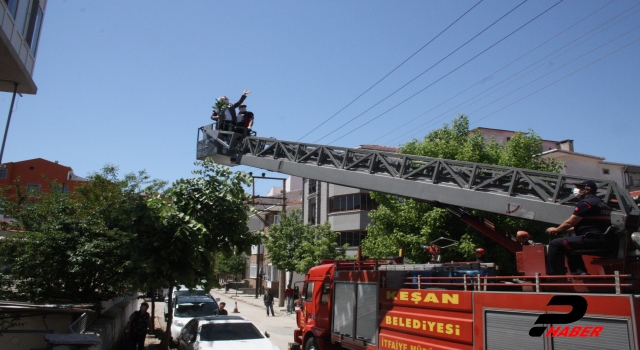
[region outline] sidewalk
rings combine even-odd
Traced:
[[[261,308],[265,308],[265,306],[261,295],[257,298],[255,298],[255,293],[246,294],[238,291],[236,297],[236,290],[230,288],[228,293],[224,293],[224,289],[221,288],[217,289],[213,289],[211,292],[214,297],[223,297],[230,298],[234,300]],[[276,314],[282,315],[286,316],[286,304],[282,307],[278,307],[279,299],[274,297],[273,307]],[[233,311],[233,305],[226,305],[229,312]],[[295,315],[295,313],[291,315]]]

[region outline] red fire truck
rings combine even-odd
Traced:
[[[301,293],[302,305],[297,314],[297,326],[289,349],[381,349],[398,350],[477,349],[638,349],[640,331],[636,311],[640,312],[639,260],[640,256],[640,210],[629,193],[612,181],[593,179],[598,185],[598,196],[612,208],[611,216],[604,218],[612,223],[605,236],[610,240],[600,248],[573,252],[584,256],[589,275],[576,278],[569,276],[546,276],[546,246],[503,232],[486,220],[474,218],[464,208],[480,210],[558,225],[571,215],[576,199],[571,193],[574,184],[588,179],[569,175],[392,153],[291,142],[221,131],[206,126],[199,129],[197,159],[213,158],[217,162],[232,166],[242,164],[326,182],[409,197],[444,207],[515,254],[519,276],[498,276],[494,263],[481,261],[482,249],[478,250],[478,260],[470,262],[439,262],[437,246],[430,246],[434,259],[428,264],[403,264],[402,258],[386,260],[367,260],[360,257],[355,261],[324,261],[307,273]]]

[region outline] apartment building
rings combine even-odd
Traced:
[[[60,189],[63,192],[73,192],[75,188],[88,180],[79,176],[75,175],[71,167],[62,165],[55,161],[54,162],[40,158],[15,162],[4,163],[0,170],[0,188],[9,188],[6,195],[13,195],[17,192],[13,187],[18,179],[20,186],[25,193],[34,192],[42,192],[47,193],[51,191],[50,183],[55,182],[61,186]]]
[[[573,140],[554,141],[548,140],[542,140],[542,157],[547,158],[554,158],[560,160],[564,163],[563,174],[588,177],[614,181],[621,187],[631,191],[635,191],[640,190],[640,165],[610,162],[606,161],[605,157],[598,156],[575,152]],[[486,128],[476,128],[470,132],[482,132],[486,142],[489,142],[492,138],[499,143],[506,143],[515,135],[516,131]]]
[[[304,223],[321,224],[328,221],[331,225],[332,230],[339,232],[337,243],[341,245],[348,244],[347,255],[356,255],[358,247],[367,234],[367,227],[370,222],[368,212],[378,206],[371,198],[369,191],[342,186],[309,179],[303,179],[302,192]],[[391,152],[396,152],[399,148],[374,145],[362,145],[357,148]]]
[[[47,2],[46,0],[0,0],[0,91],[14,92],[16,88],[18,93],[29,94],[36,94],[37,88],[33,78],[39,40]]]

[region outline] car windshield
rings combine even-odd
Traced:
[[[209,316],[214,315],[214,313],[217,309],[216,303],[212,302],[193,302],[189,303],[179,303],[176,308],[175,313],[175,317],[194,317]]]
[[[202,324],[200,332],[200,341],[224,341],[241,340],[260,339],[264,337],[256,327],[251,323],[218,323],[214,324],[210,323],[211,324]]]
[[[202,290],[195,290],[192,292],[187,291],[189,290],[181,290],[179,291],[175,291],[174,293],[174,297],[187,296],[207,296],[208,294],[206,291]]]

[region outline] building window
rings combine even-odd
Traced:
[[[275,282],[279,280],[279,271],[276,267],[271,264],[273,263],[269,263],[266,269],[265,274],[265,280],[268,281]]]
[[[378,204],[372,199],[368,193],[359,193],[357,194],[353,194],[340,196],[336,196],[329,199],[329,213],[345,211],[362,210],[372,210],[377,208]]]
[[[68,193],[68,186],[63,184],[60,189],[61,191],[61,193]]]
[[[8,176],[8,169],[6,168],[0,168],[0,179],[6,179]]]
[[[18,0],[4,0],[7,6],[8,11],[15,20],[18,4]]]
[[[315,225],[316,223],[316,208],[317,210],[316,202],[314,202],[309,205],[309,223],[312,223],[310,224]]]
[[[38,5],[38,1],[34,1],[35,6],[32,13],[26,38],[27,42],[29,45],[31,53],[35,58],[36,52],[39,40],[40,33],[43,16],[43,13],[41,9]]]
[[[309,194],[316,194],[317,192],[317,181],[315,180],[309,180]]]
[[[250,278],[257,278],[257,264],[252,262],[251,264],[250,262]]]
[[[40,193],[41,189],[41,185],[39,184],[27,184],[26,189],[26,190],[28,194],[36,193]]]
[[[602,171],[603,174],[605,175],[609,175],[610,173],[610,169],[603,168]]]
[[[340,231],[337,238],[337,242],[339,246],[344,246],[342,245],[347,244],[351,247],[355,247],[360,246],[362,241],[367,235],[367,231]]]
[[[15,27],[23,38],[27,31],[28,21],[28,17],[31,7],[31,1],[27,0],[19,0],[17,6],[15,17]]]

